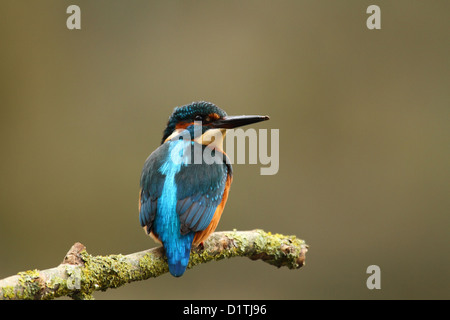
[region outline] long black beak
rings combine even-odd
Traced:
[[[269,120],[269,116],[251,115],[243,115],[241,116],[228,116],[217,120],[211,123],[214,128],[220,128],[229,129],[238,127],[255,123],[263,121]]]

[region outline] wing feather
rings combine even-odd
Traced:
[[[225,160],[227,155],[223,154],[223,163],[203,164],[191,164],[183,165],[175,176],[175,180],[177,188],[177,198],[176,211],[180,220],[180,231],[182,235],[191,232],[201,231],[207,228],[213,217],[217,206],[221,203],[224,192],[227,176],[231,174],[231,167]],[[160,172],[160,168],[164,165],[168,155],[170,141],[163,144],[152,153],[146,161],[141,175],[140,208],[140,214],[139,214],[141,226],[146,227],[148,234],[152,231],[153,223],[157,214],[165,214],[163,213],[158,213],[158,200],[161,196],[165,180],[165,176]],[[190,159],[195,159],[192,154]],[[207,146],[202,146],[203,150]],[[194,152],[194,148],[190,149]]]
[[[231,167],[226,161],[226,155],[222,153],[223,162],[219,163],[208,164],[204,163],[200,164],[192,164],[182,167],[175,177],[177,188],[177,197],[178,201],[177,205],[177,209],[180,219],[181,232],[184,234],[192,231],[196,232],[206,229],[210,223],[214,215],[217,206],[221,203],[224,192],[227,176],[231,173]],[[208,146],[202,146],[203,150]],[[193,153],[190,159],[194,159]]]
[[[141,226],[146,227],[147,233],[151,232],[157,209],[158,198],[161,196],[164,183],[164,176],[160,173],[159,169],[163,164],[168,151],[168,144],[163,144],[154,151],[145,161],[140,180],[140,190],[139,217]]]

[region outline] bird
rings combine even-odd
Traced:
[[[226,203],[233,178],[231,162],[222,148],[226,130],[267,120],[269,116],[228,116],[226,112],[212,103],[204,101],[198,101],[175,108],[169,118],[159,147],[153,151],[145,161],[140,178],[139,205],[139,216],[141,227],[156,241],[162,244],[167,260],[170,274],[176,277],[182,276],[187,268],[192,247],[202,244],[217,227]],[[209,154],[210,160],[205,158]]]

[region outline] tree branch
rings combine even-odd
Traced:
[[[167,261],[162,247],[155,248],[127,255],[92,256],[86,252],[85,246],[80,243],[75,243],[66,255],[62,263],[57,267],[40,271],[34,270],[20,272],[16,275],[0,280],[0,300],[13,299],[52,299],[63,296],[68,296],[74,299],[92,299],[92,293],[99,290],[104,291],[110,288],[116,288],[128,283],[162,275],[168,271]],[[265,262],[278,267],[286,266],[290,269],[297,269],[304,265],[305,257],[308,247],[303,240],[298,239],[294,236],[267,233],[261,230],[246,231],[214,232],[203,245],[192,249],[188,268],[211,261],[240,256],[244,256],[254,260],[260,259]]]

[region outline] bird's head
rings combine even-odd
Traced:
[[[230,129],[262,121],[269,120],[268,116],[251,115],[233,116],[228,116],[226,112],[210,102],[201,101],[199,102],[194,102],[190,104],[175,108],[172,114],[169,118],[162,140],[161,144],[179,135],[187,130],[191,135],[191,139],[206,145],[217,139],[218,136],[225,137],[226,129]],[[222,141],[216,141],[216,143],[222,143]]]

